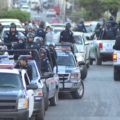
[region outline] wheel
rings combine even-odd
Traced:
[[[116,81],[120,81],[120,77],[118,69],[114,67],[114,80]]]
[[[81,71],[81,79],[84,80],[87,76],[87,67],[88,66],[84,65]]]
[[[58,91],[56,91],[55,95],[51,98],[49,99],[51,107],[52,106],[56,106],[58,101]]]
[[[81,81],[81,85],[80,85],[79,89],[78,89],[75,91],[71,93],[72,97],[75,99],[81,99],[83,97],[84,93],[84,85],[83,81]]]
[[[35,120],[44,120],[45,111],[44,107],[45,109],[44,104],[44,99],[42,102],[42,106],[40,107],[42,107],[40,112],[36,114],[38,115],[35,116]]]
[[[48,93],[45,99],[45,111],[47,111],[49,106]]]
[[[93,61],[94,60],[90,59],[90,65],[93,65]]]
[[[96,58],[96,65],[102,65],[102,62],[101,58]]]

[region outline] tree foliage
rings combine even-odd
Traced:
[[[79,7],[83,7],[90,13],[88,14],[90,19],[93,19],[100,18],[105,11],[109,10],[109,11],[112,15],[116,17],[118,11],[120,7],[120,0],[76,0],[76,4],[80,5],[79,6]]]
[[[21,21],[25,21],[30,20],[30,14],[26,12],[22,11],[21,11],[18,9],[12,9],[14,10],[5,11],[2,13],[0,15],[1,18],[12,18],[19,19]]]

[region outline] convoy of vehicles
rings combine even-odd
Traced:
[[[32,79],[30,80],[26,70],[16,69],[14,67],[17,61],[13,60],[11,65],[11,59],[8,59],[10,55],[0,55],[0,94],[0,119],[12,119],[17,118],[17,120],[22,120],[20,119],[27,120],[31,118],[31,117],[35,117],[35,120],[44,120],[45,111],[47,110],[49,105],[54,106],[58,105],[58,95],[67,92],[71,94],[73,98],[78,99],[82,98],[84,94],[84,80],[87,76],[88,69],[95,59],[97,65],[101,65],[103,61],[108,61],[113,59],[114,73],[114,80],[120,80],[119,70],[120,72],[120,52],[116,50],[113,50],[113,46],[116,40],[92,40],[88,39],[94,32],[93,28],[91,28],[91,23],[88,27],[86,23],[88,33],[74,32],[73,33],[74,38],[75,42],[73,45],[64,45],[62,44],[54,46],[57,53],[57,65],[52,70],[52,61],[49,61],[48,65],[49,67],[49,71],[42,73],[40,63],[41,62],[39,56],[36,57],[31,54],[33,50],[28,50],[30,54],[25,55],[28,59],[28,63],[32,68]],[[24,36],[25,30],[21,25],[20,21],[16,19],[0,19],[0,23],[2,23],[5,27],[1,34],[1,42],[5,43],[4,42],[4,38],[6,34],[9,30],[9,26],[13,21],[17,26],[17,30],[20,34]],[[59,39],[61,31],[65,30],[65,24],[55,23],[50,25],[53,30],[53,42],[57,44],[59,43]],[[56,17],[55,12],[51,10],[47,12],[47,18]],[[95,29],[96,22],[93,22],[93,26]],[[22,50],[18,50],[21,56]],[[4,59],[2,62],[2,56]],[[7,63],[5,61],[7,57]]]

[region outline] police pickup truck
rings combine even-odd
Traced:
[[[82,80],[81,79],[81,74],[80,69],[72,52],[70,51],[66,51],[66,50],[61,48],[61,49],[58,48],[60,47],[56,48],[57,56],[58,72],[59,76],[59,80],[60,84],[59,82],[60,93],[64,92],[68,92],[71,93],[72,97],[78,99],[83,97],[84,91],[84,85]]]
[[[30,81],[28,76],[25,70],[21,70],[15,69],[13,68],[13,64],[12,66],[9,64],[0,64],[0,119],[18,120],[27,120],[32,117],[34,106],[34,94],[33,90],[37,89],[37,86],[34,84],[27,84],[31,82]],[[27,79],[29,81],[26,83]]]
[[[113,47],[114,43],[115,45],[115,40],[104,40],[100,39],[102,40],[93,40],[91,50],[90,48],[90,52],[91,64],[92,64],[95,59],[97,65],[101,65],[102,63],[102,61],[112,61]]]

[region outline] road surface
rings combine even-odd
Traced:
[[[55,107],[49,107],[48,111],[46,113],[45,120],[120,120],[120,82],[115,82],[113,79],[113,68],[111,63],[105,63],[104,65],[100,66],[98,66],[94,65],[90,67],[87,79],[84,81],[85,85],[85,92],[84,97],[80,100],[75,100],[70,97],[70,95],[65,94],[63,98],[59,100],[58,105]]]

